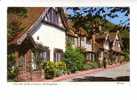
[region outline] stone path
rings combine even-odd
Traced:
[[[74,82],[85,81],[83,82],[90,81],[128,81],[129,79],[129,63],[126,63],[121,65],[119,64],[115,64],[107,66],[107,68],[106,69],[102,68],[93,69],[85,71],[80,71],[73,74],[68,75],[68,74],[62,76],[49,80],[44,80],[44,82],[60,82],[58,81],[63,82],[61,81],[65,82],[63,81],[68,82]]]
[[[78,81],[129,81],[130,72],[129,69],[129,63],[125,64],[109,69],[108,69],[94,73],[87,74],[87,75],[74,78],[70,80],[66,80],[69,81],[75,81],[73,82]]]

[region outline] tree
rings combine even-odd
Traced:
[[[26,17],[27,15],[27,8],[23,7],[9,7],[8,10],[8,14],[12,14],[11,13],[22,17]]]
[[[79,48],[73,48],[70,46],[71,47],[67,47],[64,55],[64,60],[66,64],[69,71],[69,72],[73,72],[72,73],[79,70],[82,70],[84,65],[85,58],[83,54],[81,52]]]
[[[8,39],[13,37],[16,33],[21,32],[24,28],[25,27],[21,27],[21,23],[22,24],[20,20],[17,19],[20,17],[24,17],[22,18],[27,17],[27,8],[21,7],[9,7],[7,13],[8,11],[8,21],[7,28],[8,32],[7,30],[8,34]]]
[[[91,25],[93,17],[98,16],[100,16],[104,19],[108,18],[108,17],[112,19],[120,16],[119,13],[120,13],[124,16],[122,17],[126,17],[126,18],[125,20],[121,20],[120,25],[120,26],[124,26],[121,28],[125,29],[129,29],[129,7],[85,7],[87,8],[81,7],[83,8],[75,7],[69,7],[65,9],[70,10],[72,10],[70,11],[74,13],[70,14],[69,13],[69,18],[74,18],[78,20],[80,20],[78,19],[82,17],[80,16],[86,16],[85,20],[84,18],[84,24],[86,20],[88,23],[91,22],[90,25]],[[96,26],[99,26],[101,24],[103,24],[103,21],[102,23],[98,23],[98,25],[97,24],[96,22]],[[83,20],[82,18],[81,20]]]
[[[66,10],[70,10],[71,14],[69,12],[68,18],[74,22],[74,26],[78,31],[79,27],[83,27],[87,32],[91,42],[93,42],[92,37],[97,33],[101,33],[99,34],[106,32],[104,31],[109,31],[113,32],[119,30],[122,35],[129,37],[129,7],[89,7],[91,8],[87,7],[85,8],[73,7],[70,7],[66,8]],[[125,19],[120,21],[119,25],[115,25],[108,21],[107,18],[112,18],[110,19],[118,18],[120,15],[121,14],[124,16],[122,17],[127,17]]]
[[[17,20],[12,20],[14,21],[9,22],[7,28],[8,26],[8,38],[10,38],[16,34],[16,33],[21,32],[24,28],[21,27],[21,22]]]

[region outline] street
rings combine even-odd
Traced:
[[[87,74],[83,76],[79,76],[69,80],[64,80],[66,81],[75,82],[79,82],[94,81],[129,81],[130,72],[129,69],[129,64],[131,63],[127,63],[122,65],[121,65],[118,67],[111,69],[106,69],[106,70],[95,73]]]

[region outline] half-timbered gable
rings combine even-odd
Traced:
[[[119,33],[110,32],[106,34],[104,34],[99,36],[99,35],[97,36],[96,41],[96,42],[101,45],[98,47],[98,52],[99,50],[98,54],[98,58],[101,64],[103,62],[103,58],[106,58],[107,64],[110,64],[112,62],[112,58],[116,63],[118,61],[122,51],[121,48],[121,44],[122,40],[121,42]]]
[[[58,9],[59,8],[46,8],[41,10],[43,11],[39,12],[41,13],[33,23],[31,23],[26,31],[18,34],[8,43],[8,52],[11,53],[15,53],[16,65],[16,67],[17,65],[19,70],[18,72],[17,79],[20,81],[26,81],[33,80],[33,78],[38,77],[39,77],[39,79],[43,78],[41,76],[42,72],[39,63],[42,61],[59,61],[63,60],[63,54],[65,50],[65,38],[66,40],[65,32],[66,32],[64,27],[61,15]],[[39,75],[37,76],[33,77],[33,74]],[[33,11],[34,8],[29,8]],[[29,18],[32,17],[34,16],[29,16]],[[34,15],[34,11],[33,14],[31,15]],[[14,47],[14,49],[11,48]]]
[[[110,45],[109,34],[107,34],[104,41],[103,48],[106,50],[110,50]]]
[[[119,34],[116,34],[115,38],[112,44],[112,50],[117,52],[121,52],[121,43],[120,39]]]
[[[59,12],[58,8],[49,8],[49,9],[45,16],[44,21],[46,21],[48,23],[56,25],[60,27],[64,28],[64,26],[62,22],[61,16]]]
[[[55,48],[60,49],[64,52],[65,50],[65,31],[62,21],[59,20],[62,20],[60,16],[60,13],[59,13],[57,8],[49,8],[49,9],[45,15],[45,16],[41,23],[39,29],[32,35],[34,36],[32,36],[35,42],[41,44],[41,45],[49,47],[50,51],[50,60],[53,61],[54,61],[54,50]]]

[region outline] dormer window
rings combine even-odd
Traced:
[[[115,46],[118,47],[120,47],[119,40],[116,40]]]
[[[39,36],[37,36],[37,40],[39,40]]]
[[[110,43],[110,42],[107,38],[107,40],[105,40],[104,45],[104,49],[109,50],[110,48],[109,49]]]

